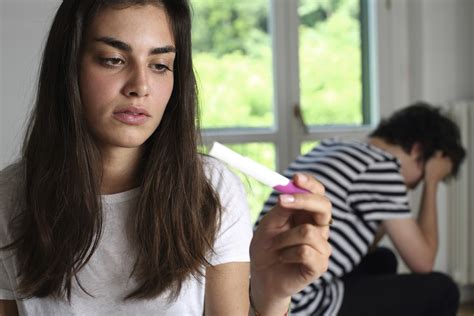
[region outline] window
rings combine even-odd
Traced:
[[[367,0],[251,0],[233,1],[211,0],[194,0],[193,43],[194,60],[200,93],[201,121],[205,143],[210,144],[214,141],[219,141],[273,169],[281,171],[302,151],[307,151],[311,145],[326,137],[365,135],[371,116],[369,73],[369,20]],[[250,179],[242,178],[247,188],[254,220],[271,190]]]
[[[362,97],[363,93],[361,76],[362,72],[362,62],[360,8],[359,0],[341,1],[328,1],[300,0],[298,11],[300,24],[299,29],[299,59],[301,106],[308,125],[360,125],[364,123],[364,115]]]
[[[197,0],[192,2],[194,11],[193,30],[193,53],[200,95],[200,101],[202,112],[202,127],[206,129],[233,128],[257,128],[273,126],[274,121],[272,81],[272,60],[271,39],[268,27],[268,21],[269,3],[265,0],[224,1],[220,0]]]

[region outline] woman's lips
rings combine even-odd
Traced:
[[[127,107],[129,108],[121,109],[113,113],[113,117],[117,120],[123,123],[130,125],[135,125],[135,126],[144,124],[150,117],[150,116],[145,110],[133,107]]]

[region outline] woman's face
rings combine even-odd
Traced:
[[[134,6],[124,9],[106,8],[95,17],[86,34],[84,49],[82,53],[79,75],[80,92],[88,125],[102,149],[120,148],[138,148],[147,140],[159,125],[173,88],[173,66],[175,55],[175,43],[165,10],[151,5],[145,6]]]

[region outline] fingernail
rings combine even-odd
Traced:
[[[306,182],[308,180],[307,176],[303,174],[299,174],[298,177],[300,182]]]
[[[280,196],[280,200],[284,203],[293,203],[295,201],[295,197],[291,195],[283,194],[281,195]]]

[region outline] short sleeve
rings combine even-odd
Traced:
[[[215,265],[232,262],[250,262],[249,250],[252,235],[252,229],[250,217],[250,212],[244,188],[237,176],[224,167],[221,163],[214,161],[211,181],[219,195],[223,211],[221,219],[220,228],[214,246],[214,253],[210,258],[210,264]]]
[[[348,202],[350,206],[356,213],[367,221],[377,221],[398,218],[407,218],[412,217],[408,201],[407,190],[402,177],[399,171],[399,166],[397,162],[393,160],[378,162],[372,164],[362,173],[355,179],[348,194]]]
[[[8,167],[0,171],[0,247],[3,247],[11,243],[12,241],[9,231],[9,224],[13,215],[14,203],[17,192],[21,170],[20,165],[16,164]],[[14,266],[14,261],[12,251],[8,250],[0,250],[0,299],[7,300],[14,300],[15,298],[14,288],[16,287],[16,270]]]
[[[3,300],[15,300],[15,296],[13,291],[11,285],[10,277],[7,271],[6,264],[4,260],[0,259],[0,299]]]

